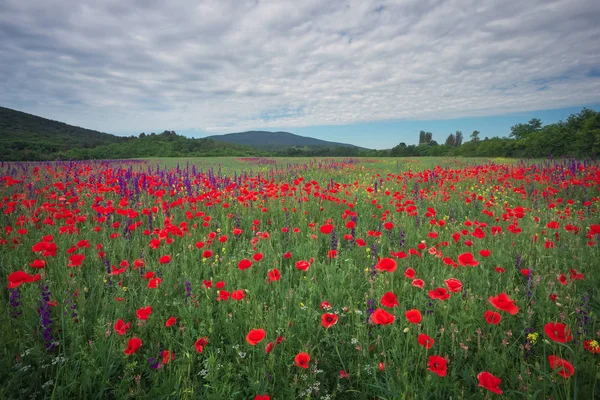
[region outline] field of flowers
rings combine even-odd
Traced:
[[[600,163],[572,160],[525,161],[450,159],[221,159],[216,166],[207,159],[165,163],[149,160],[36,163],[0,163],[0,275],[5,282],[0,289],[4,310],[0,315],[0,398],[389,399],[495,399],[600,399],[600,338],[598,278],[600,263]]]

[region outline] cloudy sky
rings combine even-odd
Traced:
[[[117,134],[134,134],[169,129],[195,137],[253,129],[283,129],[302,134],[378,148],[390,147],[401,141],[415,143],[420,129],[434,130],[434,139],[441,141],[455,129],[481,129],[484,136],[505,135],[510,124],[542,114],[548,123],[586,105],[600,110],[600,0],[417,0],[273,1],[217,0],[212,1],[108,0],[1,0],[0,5],[0,105],[76,125]]]

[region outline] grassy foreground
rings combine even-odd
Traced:
[[[600,396],[600,336],[597,265],[600,258],[600,221],[598,210],[600,171],[596,163],[576,160],[518,161],[479,159],[320,159],[209,158],[39,163],[0,163],[0,275],[6,281],[0,290],[4,312],[0,314],[0,398],[79,398],[336,399],[461,398],[590,399]]]

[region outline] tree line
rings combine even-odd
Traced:
[[[578,113],[570,115],[565,121],[545,125],[537,118],[512,126],[508,137],[481,137],[481,133],[476,130],[471,133],[468,141],[464,141],[463,131],[456,131],[448,135],[442,145],[438,143],[431,132],[420,131],[417,145],[408,145],[403,142],[390,149],[374,150],[346,147],[292,147],[264,150],[242,145],[217,142],[211,139],[193,139],[182,136],[171,130],[160,133],[142,133],[137,136],[117,137],[56,122],[44,123],[41,118],[26,115],[22,118],[0,119],[0,161],[24,161],[68,159],[104,159],[162,157],[206,157],[210,156],[269,157],[326,157],[330,156],[373,157],[404,157],[437,156],[542,158],[567,156],[580,158],[589,157],[596,158],[600,151],[600,112],[585,108]],[[5,109],[0,109],[0,118]]]
[[[481,133],[476,130],[471,133],[470,140],[463,143],[464,134],[459,130],[448,135],[443,145],[434,140],[430,132],[420,131],[419,136],[419,141],[417,145],[408,145],[404,143],[400,143],[388,151],[388,155],[393,157],[438,156],[491,157],[543,158],[564,156],[582,158],[587,157],[596,158],[600,152],[600,112],[585,108],[578,113],[570,115],[567,120],[545,125],[539,119],[535,118],[526,123],[522,123],[512,126],[508,137],[485,137],[481,140]]]

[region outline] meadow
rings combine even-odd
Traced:
[[[206,158],[22,163],[0,161],[0,270],[3,311],[0,315],[0,398],[273,399],[600,399],[600,334],[598,288],[600,249],[600,164],[585,159],[531,160],[438,158],[316,159],[296,158]]]

